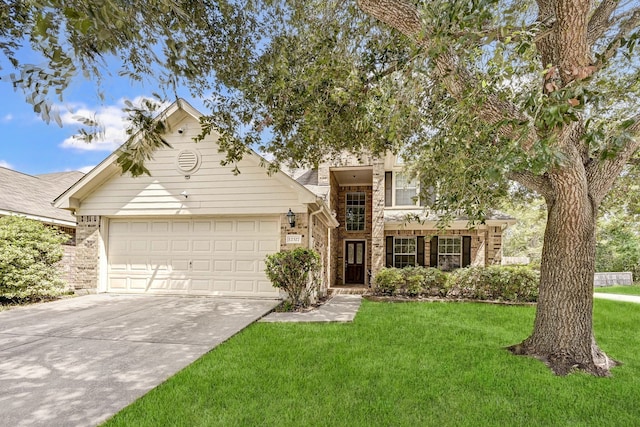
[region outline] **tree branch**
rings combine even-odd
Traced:
[[[618,32],[605,49],[599,56],[598,60],[595,65],[596,69],[601,69],[615,54],[617,50],[622,44],[623,39],[627,37],[630,33],[640,25],[640,7],[629,12],[630,16],[626,21],[621,24]]]
[[[612,22],[610,21],[611,15],[615,10],[621,0],[603,0],[594,11],[588,24],[587,33],[587,39],[590,46],[592,46],[606,31],[611,26]]]
[[[632,135],[632,139],[621,149],[617,153],[615,156],[599,161],[593,161],[587,165],[586,169],[587,173],[587,177],[590,187],[590,192],[594,201],[598,204],[602,201],[625,166],[640,147],[640,113],[633,118],[634,122],[626,131]]]
[[[553,191],[548,179],[545,175],[537,175],[527,171],[521,171],[517,172],[508,172],[505,176],[509,179],[517,182],[529,189],[539,194],[546,199],[552,197]]]
[[[413,2],[405,0],[357,0],[358,5],[362,11],[399,31],[406,36],[414,40],[416,44],[428,51],[432,47],[428,32],[423,28],[419,13]],[[450,50],[432,59],[434,66],[434,71],[436,80],[442,81],[450,95],[459,100],[464,99],[466,93],[470,88],[479,87],[478,83],[471,73],[460,65],[457,57]],[[486,102],[478,107],[478,117],[488,123],[493,125],[506,120],[527,121],[527,117],[513,104],[494,95],[489,95]],[[528,150],[532,147],[536,139],[534,130],[530,129],[522,143],[523,149]],[[499,129],[501,134],[509,138],[520,138],[513,126],[504,126]]]

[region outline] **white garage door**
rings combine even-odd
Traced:
[[[277,217],[261,217],[240,219],[220,218],[184,219],[113,219],[109,221],[108,262],[108,292],[253,296],[277,296],[278,292],[271,285],[264,273],[264,255],[279,251],[279,221]]]

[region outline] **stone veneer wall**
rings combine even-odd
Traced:
[[[313,223],[312,225],[313,239],[313,249],[317,251],[320,255],[322,268],[321,273],[322,274],[319,295],[322,296],[326,296],[329,285],[329,278],[327,266],[329,265],[330,261],[328,242],[328,227],[320,220],[316,216],[312,219]]]
[[[62,245],[63,251],[63,257],[59,263],[56,266],[60,274],[60,277],[65,281],[67,289],[71,290],[75,289],[74,285],[76,281],[76,268],[75,264],[76,246],[74,245],[68,245],[64,244],[66,245]]]
[[[385,266],[385,238],[384,219],[385,197],[385,176],[384,159],[373,159],[372,184],[372,208],[371,259],[371,266],[370,268],[372,272],[371,279],[372,280],[376,272]]]
[[[77,216],[76,241],[75,268],[75,277],[73,285],[76,293],[95,293],[97,289],[99,274],[99,258],[100,236],[100,216]]]
[[[491,264],[499,265],[501,264],[502,252],[502,227],[497,227],[491,226],[486,231],[487,235],[486,240],[486,265],[493,265]]]
[[[329,178],[330,182],[330,190],[328,198],[329,208],[331,211],[336,213],[336,218],[340,224],[338,228],[332,228],[330,232],[331,234],[329,252],[330,273],[329,282],[329,286],[337,285],[338,261],[338,248],[344,243],[338,240],[339,232],[339,227],[345,225],[337,218],[339,186],[334,174],[330,174]]]

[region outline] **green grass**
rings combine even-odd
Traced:
[[[640,415],[640,342],[634,338],[640,318],[640,307],[634,304],[597,300],[595,304],[595,331],[601,347],[611,356],[626,363],[614,369],[612,378],[597,378],[584,374],[556,377],[538,360],[513,356],[502,348],[525,339],[532,326],[534,307],[453,303],[376,303],[365,300],[353,324],[255,324],[220,346],[109,420],[107,426],[507,426],[595,426],[637,425]]]
[[[636,295],[640,296],[640,285],[634,285],[630,286],[620,286],[602,287],[598,287],[594,288],[594,292],[608,293],[617,294],[632,295]]]

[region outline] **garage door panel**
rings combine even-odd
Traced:
[[[192,263],[192,269],[194,273],[208,273],[212,271],[211,267],[213,263],[209,260],[194,260]]]
[[[279,251],[280,227],[279,218],[243,218],[239,219],[219,218],[199,218],[186,220],[181,218],[168,220],[113,219],[109,225],[108,262],[108,290],[116,292],[213,295],[253,295],[278,296],[278,291],[271,286],[264,273],[264,256]]]
[[[176,252],[189,252],[190,250],[190,244],[189,240],[172,240],[171,245],[171,251],[175,253]]]
[[[135,278],[130,278],[130,285],[131,289],[138,290],[142,290],[146,289],[148,281],[147,279],[143,278],[137,278],[133,277]]]
[[[222,239],[218,240],[218,239],[214,241],[214,252],[219,253],[228,253],[233,251],[234,249],[234,245],[232,240],[224,239]]]
[[[147,233],[149,230],[149,223],[145,221],[146,222],[131,222],[129,231],[132,233]]]
[[[236,243],[236,252],[253,252],[255,251],[257,246],[256,241],[252,240],[238,240]]]
[[[212,230],[212,225],[211,221],[194,221],[193,226],[193,231],[197,233],[210,233]]]
[[[238,221],[237,222],[237,229],[238,233],[254,233],[257,231],[256,228],[256,221],[248,221],[240,220]]]
[[[254,292],[254,281],[250,280],[236,280],[235,283],[235,290],[239,292]]]
[[[233,223],[234,225],[233,221],[227,220],[216,220],[214,223],[214,229],[216,233],[218,233],[233,232],[234,230]]]
[[[278,251],[278,242],[276,242],[268,240],[261,240],[259,243],[259,251],[263,254],[274,253]]]
[[[212,246],[212,241],[210,240],[194,240],[193,243],[193,251],[196,252],[207,252],[205,253],[211,252]]]
[[[155,233],[167,233],[169,230],[169,222],[167,221],[153,221],[151,225],[151,231]]]
[[[151,240],[150,245],[150,251],[153,252],[167,252],[169,249],[169,241],[167,240]]]
[[[260,226],[259,230],[261,233],[278,234],[280,230],[279,222],[274,220],[272,221],[267,221],[261,220],[259,224],[260,224]]]
[[[171,262],[171,269],[172,273],[187,272],[189,271],[189,260],[183,259],[173,259]]]
[[[257,271],[256,267],[257,263],[256,260],[239,260],[237,261],[236,262],[236,271],[239,272],[255,272]]]
[[[188,221],[173,221],[171,224],[171,231],[174,233],[188,233],[190,230],[190,222]]]

